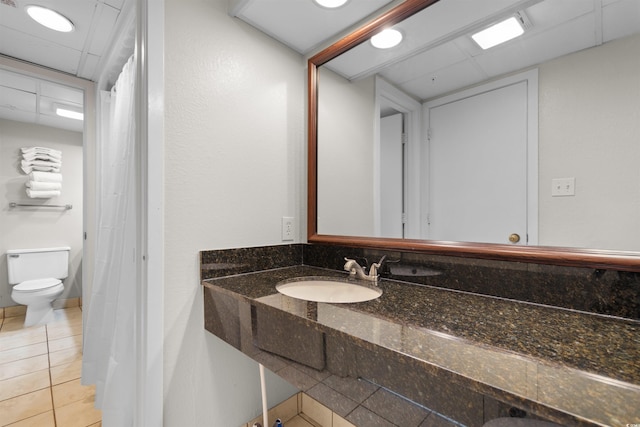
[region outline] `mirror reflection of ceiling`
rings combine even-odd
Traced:
[[[461,0],[442,0],[394,27],[405,34],[405,40],[400,46],[385,51],[373,48],[370,43],[364,43],[328,63],[330,69],[350,80],[357,80],[377,73],[417,99],[423,101],[515,71],[524,69],[570,53],[589,48],[636,33],[640,27],[640,2],[636,0],[485,0],[481,1]],[[518,13],[526,23],[524,35],[488,50],[482,50],[471,38],[471,34]]]
[[[230,14],[237,17],[298,52],[302,54],[307,54],[319,48],[322,44],[392,2],[392,0],[350,0],[344,5],[335,9],[329,9],[318,5],[312,0],[230,0]]]
[[[83,111],[83,91],[73,88],[5,70],[0,69],[0,118],[21,122],[32,123],[79,132],[83,131],[83,121],[57,116],[55,107],[62,107],[78,111]]]
[[[523,69],[569,53],[592,47],[635,33],[640,26],[640,2],[636,0],[440,0],[426,10],[396,25],[405,36],[403,43],[395,48],[384,50],[375,49],[368,43],[362,44],[326,64],[331,69],[349,80],[357,80],[377,73],[407,93],[422,101],[514,71]],[[237,16],[297,51],[306,54],[345,29],[350,22],[354,24],[388,2],[368,0],[351,0],[346,6],[333,10],[322,9],[309,0],[233,0],[246,6],[235,8]],[[503,18],[511,16],[519,12],[528,26],[523,36],[504,44],[484,51],[471,40],[471,34]],[[371,9],[350,15],[350,7],[359,7],[364,3],[377,3]]]
[[[96,82],[101,78],[112,85],[119,74],[123,64],[133,51],[132,34],[132,12],[135,0],[40,0],[36,2],[24,0],[0,0],[0,55],[38,65]],[[73,88],[55,84],[29,76],[3,71],[0,75],[0,118],[41,124],[71,130],[82,131],[82,122],[56,117],[51,108],[56,103],[82,108],[82,93]],[[69,33],[59,33],[39,25],[26,14],[25,7],[33,3],[54,9],[71,20],[76,29]],[[80,95],[78,106],[78,91]]]

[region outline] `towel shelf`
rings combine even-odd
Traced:
[[[29,204],[13,202],[9,203],[10,208],[21,207],[53,208],[63,208],[67,210],[69,210],[73,208],[74,207],[70,204],[62,205],[34,204]]]

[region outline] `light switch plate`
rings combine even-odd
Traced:
[[[564,196],[575,196],[575,177],[569,178],[560,178],[552,179],[552,189],[551,194],[553,197]]]

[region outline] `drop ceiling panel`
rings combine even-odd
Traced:
[[[84,62],[80,69],[77,72],[77,76],[81,78],[86,78],[84,79],[92,80],[96,74],[101,57],[95,55],[87,54],[84,58]]]
[[[75,75],[81,55],[81,51],[53,43],[6,27],[0,27],[1,53],[5,55],[17,58],[26,61],[38,64]]]
[[[351,0],[346,5],[336,9],[329,9],[318,6],[311,0],[251,0],[238,12],[237,17],[257,28],[300,53],[307,53],[322,43],[366,17],[392,1],[390,0]]]
[[[0,69],[0,86],[4,86],[28,92],[35,93],[36,91],[36,81],[29,77],[24,76],[20,74]]]
[[[0,118],[3,119],[21,122],[31,123],[35,123],[37,119],[37,114],[34,112],[27,112],[23,111],[15,110],[1,106],[0,107]]]
[[[104,0],[104,3],[117,9],[121,9],[124,7],[125,1],[126,0]]]
[[[610,4],[603,8],[602,18],[603,24],[603,37],[605,42],[633,34],[640,29],[640,1],[636,0],[620,0]]]
[[[554,27],[548,31],[538,33],[534,36],[502,45],[487,51],[484,55],[475,57],[476,62],[490,76],[497,76],[515,70],[524,68],[543,63],[551,59],[594,46],[596,42],[593,13],[571,20],[566,25]]]
[[[60,0],[41,0],[34,2],[32,1],[16,0],[16,8],[6,6],[2,6],[0,17],[0,25],[18,31],[49,43],[77,50],[82,50],[84,42],[91,28],[92,18],[95,9],[96,1]],[[25,6],[33,3],[42,6],[48,7],[61,13],[73,22],[75,26],[75,31],[68,33],[56,32],[45,27],[32,20],[24,10]]]
[[[26,112],[36,112],[36,93],[27,92],[3,86],[0,86],[0,105],[7,108]]]
[[[469,86],[477,83],[486,80],[486,75],[479,70],[471,61],[463,61],[431,74],[422,76],[418,78],[400,85],[400,88],[406,92],[421,100],[427,100],[465,86]]]
[[[73,104],[82,105],[83,101],[83,91],[66,86],[48,82],[41,82],[41,90],[40,92],[41,96],[46,97],[53,98],[63,102],[67,102]]]
[[[110,41],[113,36],[113,34],[120,11],[107,5],[100,5],[96,10],[95,24],[92,28],[93,33],[88,53],[96,55],[100,55],[108,49]]]
[[[394,81],[401,84],[426,75],[434,75],[439,70],[467,59],[468,58],[454,43],[448,43],[423,52],[422,54],[414,56],[404,61],[392,65],[381,71],[381,75],[388,77],[392,76]]]
[[[495,16],[503,16],[514,12],[527,5],[534,4],[541,0],[485,0],[481,2],[465,0],[448,0],[438,2],[419,13],[394,26],[404,34],[404,39],[400,45],[392,49],[376,49],[368,42],[363,43],[337,58],[333,59],[329,65],[333,70],[350,79],[356,79],[372,74],[382,67],[432,48],[455,38],[460,34],[465,34],[481,27],[495,20]]]

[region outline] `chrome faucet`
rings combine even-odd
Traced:
[[[367,275],[362,267],[353,259],[345,258],[344,270],[349,272],[350,276],[354,276],[358,278],[370,281],[377,282],[379,277],[378,270],[381,266],[386,256],[383,256],[378,263],[373,263],[369,269],[369,274]]]

